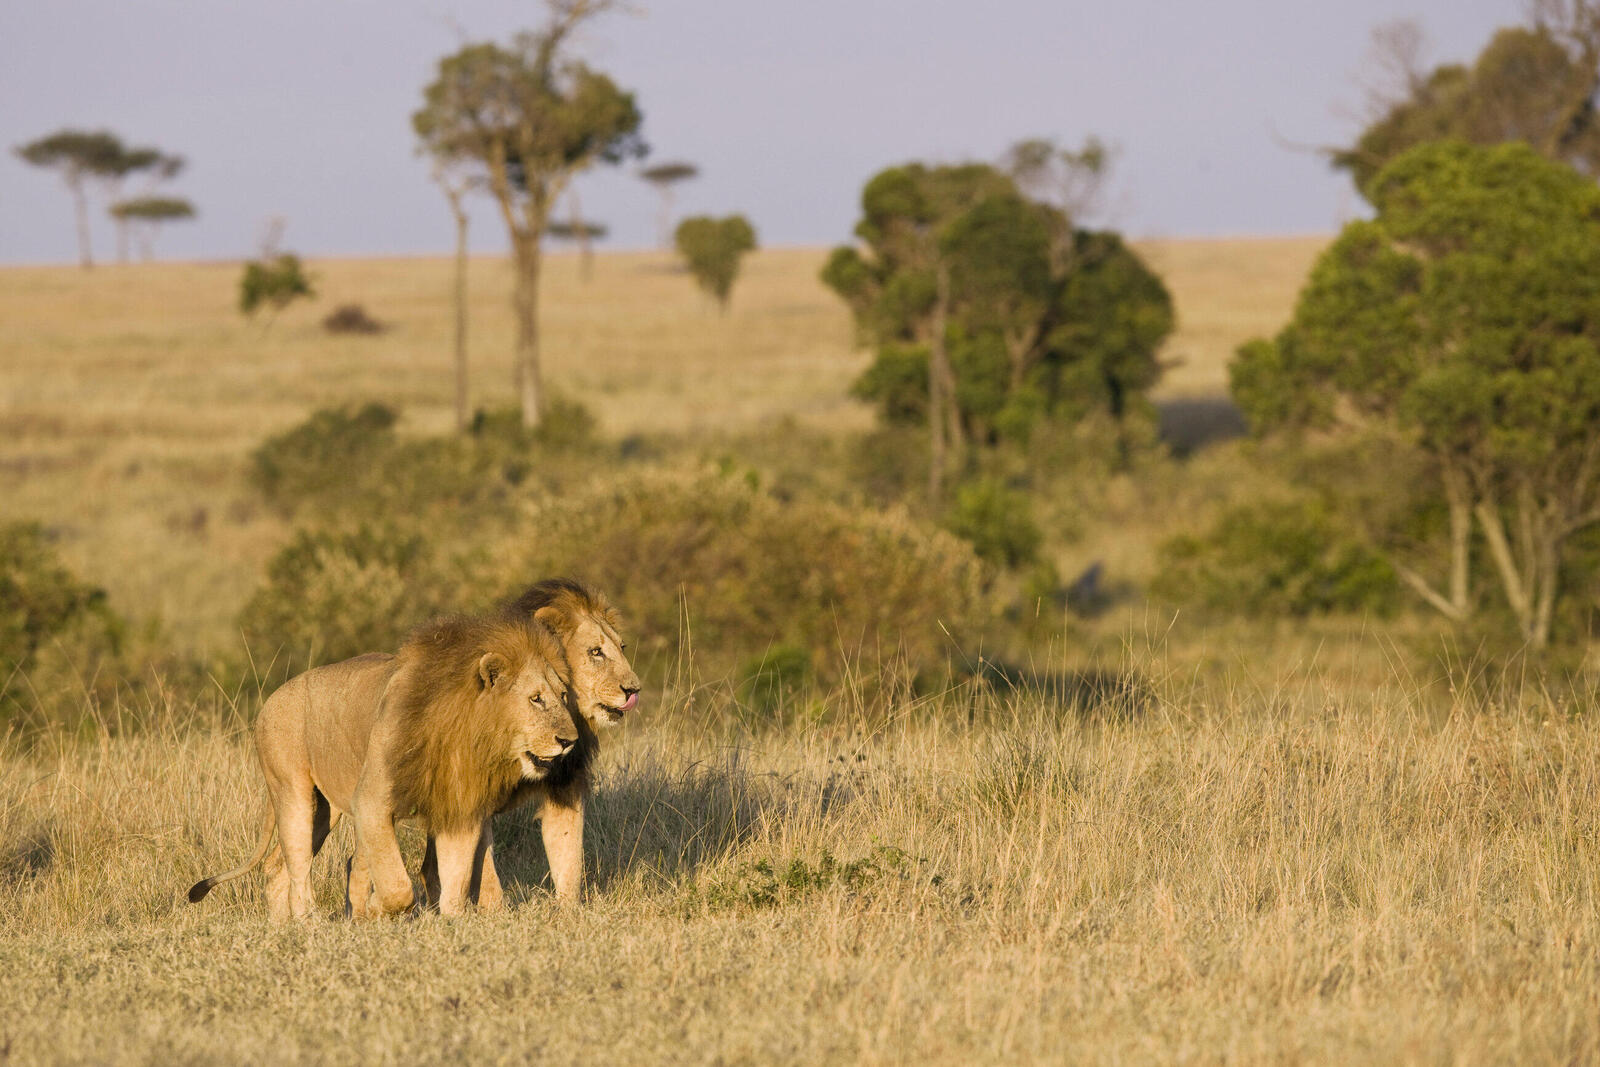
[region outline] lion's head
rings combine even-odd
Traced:
[[[539,781],[558,771],[578,746],[580,731],[568,708],[570,677],[561,643],[548,628],[533,618],[447,618],[417,629],[401,647],[394,683],[402,742],[394,770],[395,811],[423,813],[435,827],[459,827],[479,822],[503,806],[523,782]]]
[[[641,683],[627,658],[620,635],[621,619],[603,595],[569,579],[560,578],[542,581],[530,587],[507,607],[506,616],[523,619],[532,618],[548,626],[560,639],[572,680],[572,692],[578,712],[596,729],[613,726],[636,706]]]

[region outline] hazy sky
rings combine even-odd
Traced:
[[[1495,27],[1522,20],[1520,0],[1114,0],[1092,4],[1075,0],[641,0],[639,15],[607,15],[580,38],[580,53],[638,96],[654,161],[691,159],[704,175],[679,189],[680,213],[746,213],[765,244],[826,244],[848,240],[863,182],[880,167],[908,160],[991,160],[1024,136],[1051,136],[1075,143],[1092,132],[1118,148],[1106,220],[1134,236],[1325,233],[1359,209],[1348,183],[1314,154],[1288,146],[1347,142],[1358,127],[1361,75],[1374,25],[1414,17],[1426,30],[1429,61],[1472,58]],[[76,253],[70,201],[57,176],[21,164],[9,148],[64,126],[101,128],[187,156],[191,167],[171,188],[198,204],[200,220],[170,227],[157,243],[163,257],[238,257],[252,253],[266,218],[286,219],[285,247],[313,256],[447,252],[453,237],[446,206],[416,155],[408,119],[438,58],[466,39],[501,39],[543,20],[538,0],[449,3],[408,0],[0,0],[0,262],[72,261]],[[599,170],[579,180],[586,215],[610,224],[612,248],[653,244],[657,198],[635,175]],[[503,249],[500,225],[485,202],[474,211],[474,250]],[[97,256],[111,258],[111,227],[96,209]]]

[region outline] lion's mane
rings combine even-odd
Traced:
[[[500,655],[513,678],[535,657],[549,663],[565,683],[570,678],[560,641],[548,628],[535,620],[504,615],[486,618],[451,617],[426,624],[410,634],[400,649],[394,694],[400,743],[393,770],[395,811],[422,813],[434,827],[461,827],[482,821],[508,803],[522,781],[522,767],[511,751],[516,726],[503,701],[490,701],[491,715],[479,713],[479,659],[489,651]],[[557,766],[557,775],[571,775],[569,767]],[[561,761],[564,765],[578,753],[571,753]]]

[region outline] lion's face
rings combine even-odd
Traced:
[[[584,612],[562,639],[573,682],[572,691],[578,711],[597,729],[616,725],[636,706],[641,683],[625,654],[625,646],[616,630],[603,620]]]
[[[568,688],[553,665],[539,659],[530,659],[520,672],[512,674],[497,653],[487,653],[479,663],[484,686],[479,699],[491,706],[484,711],[506,724],[511,757],[520,764],[525,780],[543,779],[578,741],[578,730],[567,707]]]

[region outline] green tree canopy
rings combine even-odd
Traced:
[[[1406,71],[1406,84],[1350,147],[1332,153],[1334,167],[1348,171],[1362,194],[1372,199],[1372,183],[1384,165],[1413,146],[1433,140],[1457,139],[1487,146],[1513,140],[1524,141],[1545,157],[1565,162],[1592,176],[1600,171],[1600,4],[1585,0],[1540,9],[1556,17],[1536,19],[1533,25],[1499,29],[1472,65],[1446,64],[1429,71]]]
[[[856,383],[855,394],[878,404],[885,418],[906,422],[930,418],[936,465],[943,439],[957,454],[969,444],[1024,438],[1038,417],[1074,419],[1098,408],[1120,417],[1160,373],[1156,352],[1174,324],[1171,299],[1162,283],[1116,235],[1075,228],[1059,207],[1025,197],[1008,175],[983,164],[931,168],[915,163],[882,171],[863,189],[863,216],[855,230],[862,244],[835,249],[824,269],[822,279],[851,305],[860,339],[878,349],[877,360]]]
[[[127,153],[120,139],[110,132],[64,129],[14,149],[16,155],[31,165],[59,172],[74,200],[79,240],[80,262],[86,268],[92,267],[93,260],[87,213],[87,202],[83,185],[85,178],[103,178],[116,175],[125,163]]]
[[[1559,587],[1563,547],[1573,534],[1600,521],[1600,187],[1571,168],[1545,159],[1524,143],[1484,147],[1453,141],[1421,145],[1397,157],[1369,183],[1377,218],[1350,224],[1317,262],[1289,325],[1273,340],[1244,345],[1232,372],[1234,395],[1258,431],[1307,426],[1337,431],[1377,426],[1405,435],[1432,458],[1452,520],[1447,588],[1442,593],[1419,572],[1400,571],[1411,586],[1450,617],[1464,620],[1473,608],[1468,559],[1474,527],[1487,547],[1508,606],[1531,646],[1547,644]]]
[[[743,215],[733,215],[718,219],[703,215],[684,219],[676,229],[674,236],[675,246],[699,286],[717,301],[719,307],[725,312],[743,255],[756,248],[756,232]]]
[[[411,118],[425,154],[478,176],[497,202],[510,237],[516,269],[513,304],[516,315],[518,387],[525,426],[537,425],[542,410],[537,309],[542,240],[548,229],[551,209],[575,175],[597,162],[620,163],[647,151],[637,132],[643,119],[632,94],[621,90],[608,76],[564,55],[566,42],[581,23],[615,6],[610,0],[549,0],[549,21],[541,31],[518,34],[508,48],[494,43],[471,44],[440,60],[435,79],[423,89],[424,105]]]

